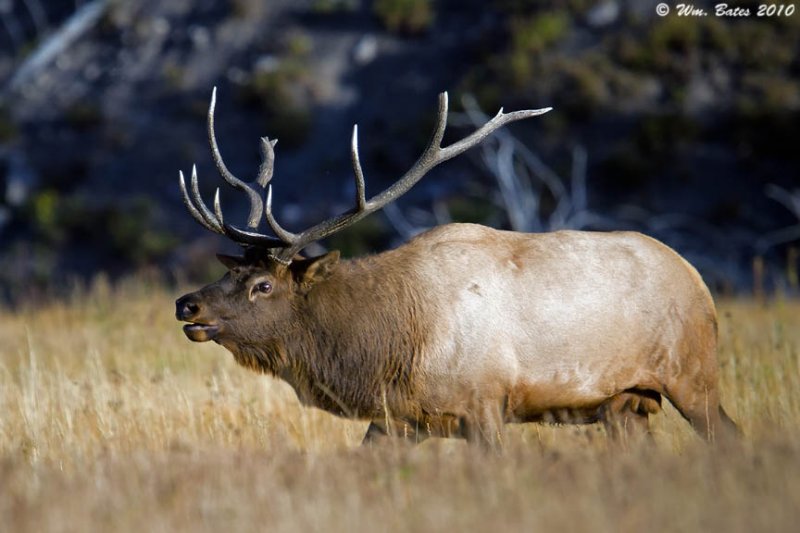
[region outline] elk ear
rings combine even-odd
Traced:
[[[221,254],[217,254],[216,257],[224,266],[230,270],[233,270],[240,267],[245,263],[245,259],[241,257],[238,257]]]
[[[297,259],[292,262],[291,266],[296,280],[301,284],[309,286],[313,284],[328,278],[332,273],[340,258],[340,252],[336,250],[323,255],[308,259]]]

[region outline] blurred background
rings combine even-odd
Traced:
[[[349,148],[352,124],[357,123],[369,197],[384,189],[413,164],[429,138],[440,90],[450,92],[451,116],[446,142],[461,138],[497,111],[553,106],[552,112],[506,129],[481,146],[431,172],[397,204],[321,244],[353,255],[384,250],[431,226],[448,221],[469,221],[522,231],[631,229],[645,232],[674,247],[696,265],[714,291],[724,294],[797,293],[800,228],[800,13],[756,17],[756,2],[729,2],[750,10],[750,17],[679,16],[674,2],[668,15],[658,16],[650,0],[119,0],[0,0],[0,300],[12,301],[59,292],[101,274],[116,277],[145,273],[169,280],[206,282],[219,272],[212,254],[237,248],[195,224],[182,205],[177,177],[196,162],[202,191],[209,204],[220,181],[206,141],[205,119],[212,87],[218,86],[217,135],[227,165],[240,179],[253,180],[260,164],[259,136],[277,137],[273,210],[286,228],[298,230],[352,206],[354,190]],[[222,200],[228,220],[245,222],[246,198],[222,187]]]

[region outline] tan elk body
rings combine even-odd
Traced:
[[[271,177],[274,143],[263,141],[266,164],[255,183],[232,182],[213,139],[213,98],[208,120],[212,151],[224,178],[251,196],[250,230],[241,230],[224,222],[217,198],[213,214],[201,201],[194,172],[191,197],[181,177],[187,207],[202,224],[245,245],[245,258],[220,257],[231,271],[219,281],[176,301],[177,313],[190,340],[220,342],[242,365],[283,378],[294,388],[302,402],[344,416],[372,420],[366,441],[391,433],[419,441],[429,436],[460,436],[492,447],[502,442],[504,422],[551,421],[581,423],[604,421],[610,433],[646,432],[649,414],[659,411],[661,395],[667,397],[700,434],[709,439],[734,433],[736,427],[719,405],[716,351],[716,318],[713,300],[697,271],[669,247],[641,234],[564,231],[539,235],[500,231],[473,224],[448,224],[426,232],[393,251],[351,260],[340,260],[337,251],[309,260],[296,254],[303,246],[363,217],[404,192],[431,167],[473,145],[502,124],[503,117],[526,118],[542,111],[501,113],[472,136],[446,148],[439,148],[446,119],[446,99],[441,100],[438,125],[432,143],[415,167],[392,188],[366,202],[354,136],[353,157],[357,181],[356,209],[297,235],[282,229],[272,217],[269,191],[265,206],[257,203],[256,185],[264,188]],[[278,238],[254,233],[262,213]]]

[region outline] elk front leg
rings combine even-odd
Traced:
[[[504,424],[502,402],[486,401],[477,404],[474,410],[460,420],[461,428],[461,433],[468,443],[477,445],[488,451],[500,451],[504,443]]]
[[[428,432],[424,430],[418,431],[416,427],[405,421],[399,420],[391,420],[387,429],[387,421],[372,421],[369,426],[362,442],[362,446],[371,446],[386,442],[390,439],[396,438],[406,443],[413,444],[421,443],[429,437]]]

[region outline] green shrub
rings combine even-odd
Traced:
[[[157,222],[161,217],[156,202],[146,197],[140,196],[128,199],[123,204],[115,203],[95,204],[82,195],[63,196],[54,190],[48,189],[39,192],[32,197],[26,210],[29,223],[48,245],[62,245],[87,239],[97,243],[98,250],[103,250],[116,260],[129,262],[133,266],[141,266],[163,257],[177,245],[176,237],[167,230],[158,227]]]
[[[266,130],[271,138],[278,138],[283,146],[297,146],[303,143],[309,134],[312,123],[312,117],[308,101],[304,97],[308,92],[306,76],[307,72],[303,66],[294,61],[285,61],[275,70],[256,73],[244,90],[245,99],[257,105],[264,112],[266,123]]]
[[[345,12],[355,12],[358,8],[358,0],[314,0],[311,7],[311,11],[318,14],[329,14]]]
[[[743,90],[737,103],[740,110],[750,113],[778,112],[800,108],[800,84],[796,81],[789,79],[782,75],[762,74],[750,74],[744,76],[742,80]]]
[[[260,0],[231,0],[231,12],[233,17],[241,19],[251,18],[257,18],[264,10],[268,3]]]
[[[170,233],[156,228],[154,222],[158,217],[156,204],[148,198],[140,196],[130,200],[124,208],[117,206],[111,206],[99,214],[101,218],[105,219],[104,226],[107,232],[106,238],[110,249],[139,267],[169,253],[177,244],[176,238]]]
[[[305,141],[311,129],[313,118],[311,111],[314,78],[309,65],[309,59],[313,44],[309,36],[301,32],[295,32],[290,34],[282,45],[282,50],[274,59],[274,63],[256,68],[250,77],[249,81],[242,89],[241,95],[246,102],[259,108],[264,114],[266,122],[265,130],[271,138],[278,138],[283,146],[298,146]]]
[[[704,23],[704,30],[703,41],[705,48],[713,52],[717,52],[727,59],[734,59],[736,52],[736,45],[734,36],[736,29],[729,24],[723,22],[716,18],[708,18]]]
[[[271,113],[267,118],[265,126],[272,133],[269,137],[280,139],[282,147],[297,147],[301,145],[306,141],[311,130],[313,119],[311,112],[307,108],[293,107],[288,107],[278,111]]]
[[[376,0],[373,7],[373,11],[380,21],[389,31],[397,33],[419,34],[430,28],[434,20],[434,11],[431,0]]]
[[[17,129],[15,124],[12,119],[8,110],[5,106],[0,105],[0,143],[12,140],[17,134]]]
[[[56,191],[47,189],[39,192],[32,197],[30,208],[33,224],[37,231],[47,240],[53,242],[59,241],[63,239],[64,233],[60,218],[61,200],[59,195]]]
[[[530,53],[540,53],[563,38],[567,33],[570,27],[570,18],[567,12],[560,11],[543,13],[531,18],[512,22],[512,46],[515,51]]]
[[[531,18],[523,19],[512,22],[511,37],[511,51],[508,60],[512,82],[518,87],[523,87],[531,83],[536,77],[536,73],[541,70],[541,56],[546,50],[559,41],[567,34],[570,27],[570,19],[568,13],[561,11],[543,13]]]
[[[767,21],[740,21],[735,32],[737,55],[742,67],[761,72],[784,72],[790,69],[794,61],[798,43],[797,32],[793,32],[782,35],[777,34],[775,27]]]
[[[674,52],[685,54],[697,48],[700,42],[701,28],[699,19],[692,17],[663,17],[652,29],[650,33],[650,44],[654,51],[665,51]]]
[[[180,89],[183,87],[186,74],[185,69],[179,65],[173,62],[167,62],[162,69],[162,75],[165,82],[171,89]]]
[[[296,60],[304,60],[310,55],[313,49],[313,45],[311,37],[307,34],[299,31],[297,32],[292,32],[288,37],[286,41],[286,53],[289,58]]]
[[[564,77],[564,93],[562,97],[571,114],[577,118],[587,118],[605,106],[609,99],[609,89],[603,72],[597,65],[587,61],[567,61],[560,68]]]

